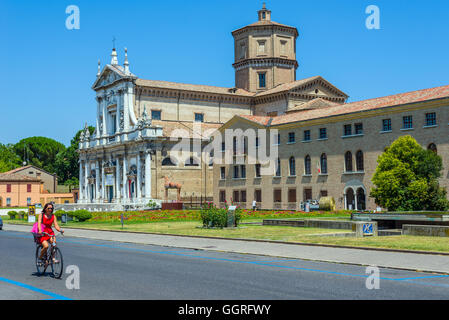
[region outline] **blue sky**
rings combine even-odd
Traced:
[[[94,126],[96,110],[95,95],[91,87],[95,79],[98,58],[104,64],[109,63],[114,35],[121,65],[124,59],[124,47],[127,47],[131,71],[141,78],[147,79],[230,87],[234,86],[233,53],[233,41],[231,31],[255,22],[263,1],[247,0],[212,1],[208,0],[187,1],[79,0],[30,1],[1,0],[0,5],[0,74],[1,109],[0,143],[14,143],[29,136],[47,136],[68,145],[72,137],[86,123]],[[286,1],[266,1],[268,9],[272,10],[272,20],[298,28],[297,57],[299,64],[297,79],[321,75],[350,96],[350,102],[449,84],[449,1],[445,0],[356,0]],[[369,30],[364,26],[368,15],[364,11],[371,4],[380,8],[380,30]],[[80,10],[80,30],[68,30],[65,25],[68,15],[65,11],[68,5],[77,5]]]

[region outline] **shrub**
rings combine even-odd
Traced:
[[[62,216],[62,215],[66,213],[64,210],[58,210],[54,212],[54,214],[58,220],[61,220]]]
[[[24,219],[27,215],[28,214],[24,211],[20,211],[17,213],[18,219]]]
[[[325,211],[335,211],[335,201],[333,197],[321,197],[319,201],[319,209]]]
[[[205,205],[204,205],[201,211],[201,217],[204,227],[213,227],[222,228],[227,227],[227,223],[228,207],[222,208],[217,208],[214,204],[210,203]],[[239,207],[235,212],[235,228],[240,223],[242,216],[242,211]]]
[[[150,209],[156,209],[158,205],[157,204],[155,201],[152,200],[151,199],[147,205]]]
[[[6,214],[8,214],[11,220],[14,220],[18,213],[15,211],[10,211]]]
[[[74,216],[79,222],[83,222],[92,218],[92,214],[87,210],[76,210],[78,211],[74,211],[72,216]]]

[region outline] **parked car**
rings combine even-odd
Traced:
[[[3,226],[3,222],[0,216],[0,230],[2,230]]]

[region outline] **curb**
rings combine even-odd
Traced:
[[[205,236],[180,235],[178,234],[166,234],[146,232],[132,231],[109,230],[97,229],[84,228],[70,227],[66,227],[63,229],[84,230],[90,231],[111,232],[116,232],[134,234],[144,234],[162,236],[181,237],[185,237],[201,239],[210,239],[244,241],[250,242],[267,243],[280,244],[295,245],[308,246],[321,247],[334,248],[351,249],[355,249],[373,251],[395,252],[398,253],[409,253],[427,255],[434,255],[449,256],[449,253],[443,252],[424,251],[414,250],[396,249],[384,248],[362,247],[349,246],[326,244],[307,243],[301,242],[292,242],[273,240],[252,239],[238,238],[211,237]],[[9,225],[27,226],[29,225],[15,224],[11,224]]]
[[[129,234],[150,235],[163,236],[178,237],[182,238],[183,237],[203,239],[231,240],[264,243],[283,244],[300,246],[321,247],[334,248],[353,249],[391,252],[408,253],[415,254],[449,256],[449,253],[439,253],[424,251],[400,250],[392,249],[344,246],[320,244],[298,243],[270,240],[249,239],[231,238],[216,237],[198,236],[189,236],[173,234],[166,234],[142,232],[135,231],[105,230],[82,228],[67,227],[66,230],[81,230],[103,232],[111,232]],[[419,269],[413,268],[382,265],[377,265],[377,267],[381,268],[411,271],[422,272],[437,274],[449,275],[449,272],[445,271],[432,270],[424,268],[425,269]],[[349,262],[323,259],[301,258],[303,260],[350,265],[369,266],[368,264],[353,262]],[[209,250],[206,248],[196,248],[175,246],[173,247],[186,248],[196,250]],[[283,258],[284,256],[271,254],[266,256]],[[215,250],[213,251],[226,252],[232,252],[234,251],[220,250]],[[29,225],[9,224],[10,225],[27,226]],[[132,241],[125,241],[128,243],[136,243]],[[252,253],[247,253],[248,254],[254,254]]]
[[[279,244],[296,245],[306,246],[325,247],[332,248],[355,249],[373,251],[398,252],[396,253],[408,253],[428,255],[434,255],[449,256],[449,253],[441,252],[424,251],[420,251],[400,249],[379,248],[365,247],[360,247],[348,246],[325,244],[308,243],[298,242],[291,242],[272,240],[253,239],[237,238],[212,237],[204,236],[178,235],[180,234],[166,234],[145,232],[131,231],[109,230],[82,228],[67,227],[66,229],[109,232],[117,232],[133,234],[143,234],[163,236],[180,237],[185,237],[203,239],[210,239],[244,241],[250,242],[267,243]]]

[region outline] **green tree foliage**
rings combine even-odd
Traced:
[[[449,202],[446,197],[446,190],[440,187],[438,183],[438,179],[441,175],[442,165],[442,158],[432,151],[423,149],[412,136],[405,136],[397,139],[378,159],[378,166],[374,175],[372,181],[375,186],[372,190],[370,196],[374,198],[377,204],[392,211],[408,211],[431,210],[445,211],[449,209]]]
[[[14,149],[12,144],[8,144],[6,145],[0,144],[0,173],[12,170],[21,166],[21,160],[19,156],[14,152]]]
[[[57,155],[56,160],[56,165],[58,169],[57,173],[61,181],[66,185],[73,186],[78,185],[79,173],[79,155],[77,151],[79,147],[80,137],[81,133],[84,129],[78,131],[72,140],[70,146],[62,152]],[[91,135],[95,132],[95,127],[89,126],[89,131]]]
[[[19,155],[22,161],[27,162],[27,164],[33,165],[42,169],[50,173],[57,173],[56,156],[57,158],[58,153],[65,151],[65,146],[61,143],[49,138],[43,137],[31,137],[22,140],[14,145],[14,150],[17,155]]]

